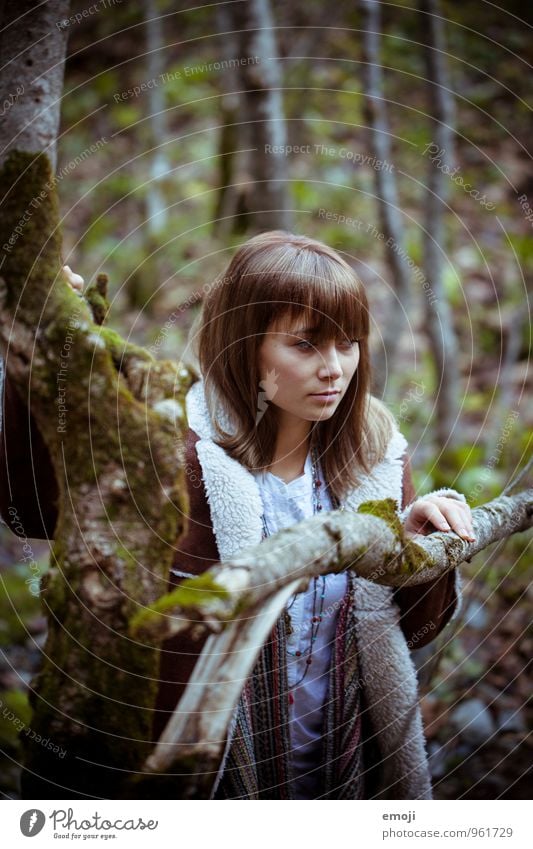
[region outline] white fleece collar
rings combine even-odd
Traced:
[[[227,559],[236,554],[244,548],[259,543],[262,537],[262,519],[263,507],[260,492],[254,476],[237,461],[227,455],[225,451],[214,442],[215,434],[205,397],[203,380],[199,380],[192,385],[187,395],[186,406],[189,426],[200,438],[195,447],[202,470],[217,546],[222,560]],[[360,486],[352,490],[342,502],[345,507],[355,510],[366,500],[394,497],[401,508],[403,464],[402,458],[407,446],[406,440],[399,431],[394,431],[384,459],[364,479]],[[224,428],[228,426],[228,418],[221,406],[217,414]]]
[[[221,560],[228,559],[246,547],[260,542],[262,535],[262,520],[263,506],[258,486],[252,474],[214,442],[215,434],[205,397],[203,380],[198,380],[190,389],[186,398],[186,408],[189,427],[201,438],[196,444],[197,455],[201,466],[217,546]],[[221,409],[217,414],[224,426],[228,422]]]

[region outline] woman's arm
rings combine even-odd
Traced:
[[[400,623],[409,648],[419,648],[430,642],[446,625],[457,608],[458,600],[457,577],[456,570],[452,569],[434,580],[417,586],[397,589],[394,593],[394,598],[400,609],[401,618]],[[410,464],[406,455],[404,463],[402,501],[402,511],[416,500]]]

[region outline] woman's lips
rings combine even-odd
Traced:
[[[339,391],[328,393],[323,393],[311,394],[310,398],[311,397],[315,398],[320,401],[327,402],[331,402],[335,400],[338,396],[340,394]]]

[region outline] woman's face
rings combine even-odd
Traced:
[[[259,351],[260,390],[264,391],[266,397],[277,410],[280,424],[296,424],[297,420],[311,422],[330,418],[338,407],[356,371],[359,360],[359,345],[357,340],[350,340],[338,329],[337,334],[323,343],[314,343],[312,333],[307,330],[305,316],[290,322],[286,319],[273,324],[269,327]]]

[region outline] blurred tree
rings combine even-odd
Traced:
[[[446,68],[443,23],[437,0],[423,0],[421,10],[425,13],[426,35],[424,53],[426,64],[429,111],[434,123],[433,143],[442,156],[444,168],[437,168],[430,160],[424,204],[423,267],[425,281],[424,292],[425,327],[436,373],[436,398],[435,437],[440,448],[451,448],[458,440],[457,418],[460,398],[460,385],[457,342],[448,298],[444,285],[444,224],[449,187],[449,179],[444,172],[445,167],[452,171],[454,113],[452,92]],[[394,360],[400,339],[405,310],[409,311],[411,277],[406,260],[405,239],[395,173],[389,169],[375,167],[376,192],[387,261],[390,268],[394,297],[402,308],[391,310],[383,332],[383,343],[378,356],[376,390],[382,392],[386,378],[387,363]],[[388,120],[382,68],[379,53],[379,42],[382,26],[379,0],[360,0],[365,14],[363,39],[364,61],[365,112],[370,129],[371,147],[377,160],[391,162],[391,134]]]
[[[459,348],[454,328],[453,318],[444,284],[444,270],[446,253],[445,226],[450,190],[449,174],[453,173],[454,159],[454,129],[455,123],[453,95],[446,63],[446,50],[443,20],[439,0],[421,0],[421,10],[425,17],[427,32],[424,54],[427,78],[428,112],[433,119],[433,143],[439,158],[439,167],[429,158],[427,184],[424,204],[424,274],[433,294],[425,297],[426,328],[436,373],[436,411],[435,432],[439,447],[452,448],[459,440],[458,419],[461,391],[458,357]]]
[[[395,172],[385,167],[375,167],[375,188],[381,228],[384,238],[385,253],[390,272],[394,300],[398,303],[390,311],[382,332],[382,341],[376,358],[374,392],[381,395],[385,387],[389,363],[394,361],[404,322],[404,311],[409,311],[410,281],[406,262],[405,239],[397,188]],[[361,0],[361,6],[364,13],[363,28],[363,81],[365,98],[364,109],[369,129],[370,148],[375,158],[386,165],[392,161],[390,135],[383,76],[379,50],[382,25],[380,4],[379,0]]]
[[[160,259],[161,238],[168,223],[168,211],[165,193],[166,178],[171,170],[167,152],[168,133],[163,81],[165,69],[165,49],[161,13],[156,0],[146,0],[143,9],[146,52],[145,67],[145,81],[148,85],[144,98],[145,114],[141,135],[146,145],[147,179],[144,191],[145,205],[145,218],[140,232],[142,260],[130,273],[125,284],[125,288],[129,304],[134,309],[140,309],[148,313],[152,312],[154,304],[153,294],[160,278],[161,263]]]
[[[236,58],[240,82],[244,94],[239,127],[248,126],[248,143],[253,152],[247,159],[249,174],[246,195],[247,229],[259,231],[274,229],[290,229],[292,219],[288,192],[286,147],[287,141],[282,95],[282,81],[279,67],[272,14],[269,0],[250,0],[246,3],[234,3],[229,6],[233,30],[237,32],[238,54]]]
[[[234,63],[239,54],[239,41],[237,32],[232,31],[233,19],[226,4],[216,4],[216,18],[222,55],[225,66],[220,76],[222,89],[220,109],[221,123],[218,142],[218,148],[220,183],[214,213],[213,231],[215,235],[223,238],[234,232],[244,231],[246,227],[246,186],[244,180],[246,169],[248,140],[251,128],[246,124],[239,124],[240,107],[243,96],[240,90],[240,77]]]
[[[165,59],[162,21],[156,0],[145,0],[144,9],[146,40],[146,69],[148,82],[155,81],[147,90],[146,102],[149,119],[147,123],[147,141],[149,149],[149,168],[150,178],[149,189],[146,196],[147,229],[151,236],[155,236],[167,226],[168,214],[164,190],[164,179],[170,168],[166,144],[168,136],[164,94],[162,80],[165,69]]]

